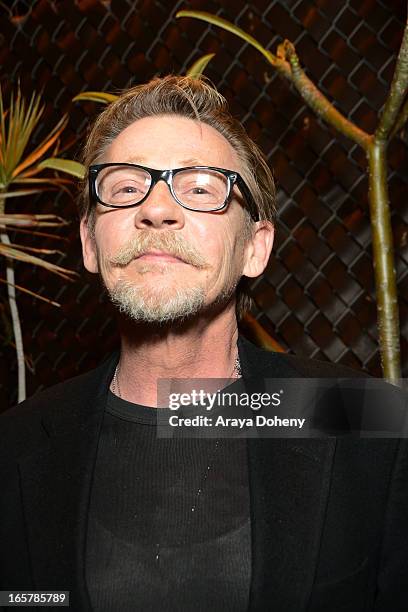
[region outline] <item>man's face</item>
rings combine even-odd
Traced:
[[[85,267],[91,272],[99,272],[111,298],[122,310],[137,320],[161,322],[182,319],[204,310],[218,301],[228,301],[245,269],[248,233],[244,210],[234,197],[226,210],[215,212],[196,212],[182,208],[173,198],[165,181],[159,181],[142,204],[129,209],[112,209],[97,205],[94,238],[90,234],[84,222],[81,227]],[[165,115],[141,119],[128,126],[112,143],[106,151],[101,162],[131,162],[157,169],[168,169],[197,165],[213,166],[240,171],[241,166],[234,150],[224,137],[211,127],[186,118]]]

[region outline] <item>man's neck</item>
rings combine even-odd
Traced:
[[[160,379],[180,378],[191,379],[230,378],[233,374],[237,353],[238,328],[234,308],[227,308],[213,317],[200,316],[193,321],[181,325],[155,326],[149,324],[141,325],[126,321],[120,321],[121,345],[121,353],[117,379],[121,398],[131,402],[148,406],[157,406],[157,386]],[[114,390],[118,394],[118,387]]]

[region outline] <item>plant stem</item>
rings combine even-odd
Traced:
[[[18,368],[18,403],[22,402],[26,397],[26,379],[25,366],[24,351],[21,327],[20,319],[16,300],[15,285],[15,278],[13,262],[7,258],[6,269],[6,274],[8,297],[9,304],[12,321],[13,332],[15,341],[17,364]],[[8,246],[11,244],[5,226],[0,226],[0,242]],[[0,215],[4,215],[5,211],[5,198],[0,196]]]
[[[255,39],[237,27],[223,19],[200,11],[180,11],[177,16],[189,16],[206,21],[233,33],[259,50],[269,62],[273,66],[294,85],[299,93],[313,111],[335,129],[361,146],[366,152],[369,164],[369,196],[378,317],[379,343],[383,372],[386,379],[397,383],[401,376],[400,355],[399,318],[390,207],[388,194],[386,149],[387,143],[403,126],[408,118],[408,101],[407,97],[408,75],[408,22],[405,29],[390,90],[374,136],[369,134],[343,116],[312,82],[302,69],[294,44],[287,40],[278,46],[276,57],[268,51]]]
[[[391,134],[390,138],[393,138],[404,126],[408,119],[408,98],[401,110]]]
[[[390,381],[397,383],[401,377],[400,358],[399,315],[398,308],[396,274],[395,270],[392,229],[388,193],[386,163],[386,142],[374,140],[367,150],[369,166],[369,196],[375,278],[380,352],[384,377]]]
[[[395,263],[387,178],[386,148],[390,138],[403,126],[407,116],[408,103],[406,99],[408,82],[408,23],[406,24],[391,86],[379,122],[372,140],[367,149],[369,168],[369,195],[376,287],[379,340],[384,377],[396,384],[401,377],[399,319]]]
[[[301,67],[294,45],[290,41],[286,41],[279,46],[278,55],[285,58],[289,62],[290,68],[288,72],[288,78],[312,110],[319,116],[338,131],[358,144],[365,149],[368,147],[371,139],[370,135],[349,120],[337,110],[308,77]]]
[[[375,135],[376,139],[384,141],[387,140],[394,126],[399,123],[398,119],[398,115],[407,93],[408,79],[408,22],[406,23],[403,38],[397,60],[393,78],[388,96],[384,106],[383,110]],[[406,120],[407,106],[406,104],[402,114],[402,121]]]
[[[9,260],[6,265],[6,276],[8,284],[7,288],[9,304],[12,321],[13,330],[15,342],[18,370],[18,403],[22,402],[26,397],[26,380],[23,341],[21,327],[18,309],[16,301],[15,284],[15,277],[13,263]],[[0,230],[0,239],[3,244],[10,245],[10,240],[5,230]]]

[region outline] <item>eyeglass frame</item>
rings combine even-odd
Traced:
[[[150,194],[156,184],[161,180],[165,181],[173,198],[179,205],[185,209],[203,213],[220,211],[226,209],[230,203],[234,184],[238,186],[248,206],[248,210],[253,220],[258,222],[259,218],[259,213],[251,193],[244,180],[238,172],[216,167],[208,166],[191,166],[172,169],[160,170],[151,168],[128,162],[108,162],[110,163],[94,164],[89,167],[88,177],[89,183],[89,191],[91,198],[98,202],[103,206],[116,209],[125,209],[138,206],[144,202]],[[182,203],[177,197],[174,192],[173,185],[173,178],[178,172],[189,170],[201,170],[199,169],[217,171],[225,176],[228,181],[227,195],[222,205],[208,210],[198,209],[189,207]],[[102,201],[97,194],[96,185],[96,180],[99,173],[102,169],[113,166],[134,167],[147,171],[151,178],[151,183],[147,192],[139,202],[123,205],[108,204]]]

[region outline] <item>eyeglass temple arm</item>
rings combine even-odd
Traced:
[[[259,212],[253,197],[249,189],[241,177],[237,175],[237,184],[245,199],[248,205],[250,214],[254,221],[259,221]]]

